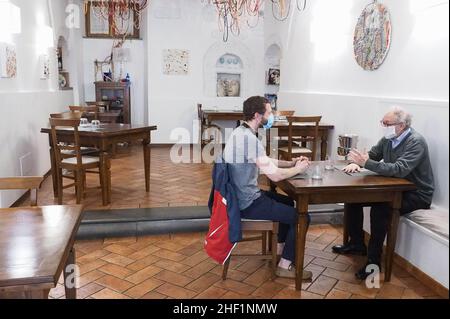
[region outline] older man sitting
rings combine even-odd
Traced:
[[[356,150],[351,151],[349,157],[352,163],[343,169],[347,172],[357,172],[362,167],[384,176],[404,178],[412,182],[417,186],[417,190],[404,193],[400,213],[403,215],[419,209],[430,209],[434,188],[434,179],[427,144],[423,136],[414,130],[411,126],[411,115],[402,109],[396,107],[382,118],[381,125],[384,131],[384,137],[367,153]],[[372,273],[367,266],[375,264],[380,268],[383,243],[387,232],[389,219],[390,209],[387,203],[369,204],[348,204],[348,227],[350,239],[349,244],[333,246],[333,251],[340,254],[351,254],[368,255],[367,264],[355,274],[358,279],[365,279]],[[363,206],[371,206],[371,235],[367,250],[364,243],[363,226]]]

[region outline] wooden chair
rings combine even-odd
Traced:
[[[83,113],[78,111],[72,112],[73,111],[69,112],[57,113],[50,114],[50,118],[57,119],[78,119],[78,120],[82,117]],[[80,147],[82,155],[89,155],[98,156],[99,152],[99,149],[95,147],[89,147],[83,146],[81,147]],[[65,153],[72,153],[73,155],[73,152],[66,151],[68,152]]]
[[[109,111],[110,109],[110,102],[103,101],[99,101],[94,104],[99,107],[104,107],[105,111]]]
[[[26,190],[30,191],[30,206],[37,206],[38,190],[44,178],[40,176],[35,177],[8,177],[0,178],[0,189],[5,190]]]
[[[265,220],[257,220],[241,219],[241,228],[243,232],[256,232],[260,233],[260,236],[256,236],[245,238],[241,242],[250,241],[261,240],[261,254],[231,254],[225,262],[223,266],[222,276],[222,280],[226,280],[228,270],[232,256],[248,258],[269,259],[271,260],[272,274],[272,278],[274,278],[277,265],[277,239],[279,223]]]
[[[316,159],[317,149],[317,145],[319,134],[319,124],[321,120],[322,116],[311,116],[299,117],[291,116],[286,118],[289,122],[288,137],[288,145],[279,148],[278,151],[281,158],[290,161],[293,157],[305,156],[309,158],[314,161]],[[299,137],[293,136],[293,129],[294,123],[310,124],[314,124],[313,134],[310,136],[305,136]],[[311,143],[311,148],[307,148],[307,143]]]
[[[105,109],[105,111],[109,111],[110,107],[110,102],[106,101],[90,101],[85,103],[87,104],[85,105],[89,106],[93,106],[104,107]]]
[[[93,157],[83,156],[81,150],[78,128],[80,121],[79,119],[54,119],[50,118],[52,144],[53,144],[56,167],[55,171],[57,183],[58,204],[62,205],[63,189],[75,186],[76,194],[76,200],[77,204],[81,203],[82,198],[84,194],[84,187],[86,183],[85,178],[87,170],[99,168],[100,181],[103,193],[106,189],[103,184],[103,173],[100,168],[100,161],[98,157]],[[56,132],[57,128],[64,128],[73,130],[73,137],[74,143],[69,145],[61,142],[57,133]],[[74,183],[64,186],[63,185],[63,177],[67,177],[67,175],[63,175],[63,169],[66,171],[73,171],[73,177]],[[110,180],[110,176],[107,176],[107,184]]]
[[[198,118],[200,121],[200,140],[202,148],[203,146],[212,142],[221,143],[221,128],[217,125],[211,123],[207,123],[205,118],[203,114],[202,105],[203,104],[197,104],[197,108]],[[205,132],[211,131],[209,130],[213,130],[215,131],[210,133],[213,133],[208,138],[204,138]],[[213,136],[213,138],[210,137]]]
[[[70,111],[75,112],[79,112],[84,116],[89,117],[93,117],[94,120],[98,120],[99,106],[95,105],[90,105],[92,106],[69,106]]]
[[[295,111],[285,110],[281,111],[275,111],[274,114],[276,116],[293,116],[295,113]]]
[[[82,117],[83,113],[81,112],[64,112],[62,113],[54,113],[50,114],[50,118],[59,119],[79,119]]]
[[[277,141],[277,146],[280,147],[287,146],[288,142],[288,137],[286,136],[276,136],[272,137],[273,141]],[[274,114],[275,117],[284,117],[293,116],[295,113],[295,111],[287,110],[283,110],[285,111],[275,111]],[[271,143],[272,146],[275,143]]]

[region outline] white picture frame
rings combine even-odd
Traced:
[[[50,59],[49,55],[45,54],[39,56],[39,67],[40,79],[42,80],[46,80],[50,79]]]
[[[15,78],[17,75],[17,61],[16,48],[14,45],[6,43],[0,43],[0,78]]]
[[[164,49],[163,52],[163,74],[168,75],[187,75],[189,72],[189,50],[169,49]]]

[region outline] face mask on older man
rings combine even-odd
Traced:
[[[383,133],[385,138],[388,139],[392,139],[396,137],[397,136],[395,128],[395,125],[391,125],[393,126],[389,126],[383,127]]]

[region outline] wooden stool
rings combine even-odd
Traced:
[[[248,241],[262,240],[261,254],[256,254],[251,255],[247,254],[230,254],[230,255],[223,265],[222,280],[226,280],[228,270],[231,259],[232,256],[249,258],[268,259],[272,259],[272,278],[274,278],[277,265],[277,247],[278,229],[280,223],[266,220],[259,220],[241,219],[241,227],[242,231],[255,232],[261,233],[261,235],[247,238],[243,238],[241,242]],[[268,246],[268,239],[270,238],[271,243]]]

